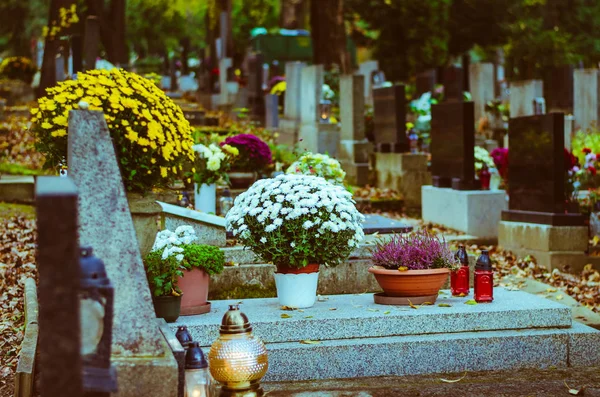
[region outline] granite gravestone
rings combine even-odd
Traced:
[[[263,82],[263,70],[264,56],[260,53],[256,53],[248,58],[248,101],[249,107],[253,116],[260,118],[264,116],[265,109],[263,89],[262,90]]]
[[[274,129],[278,128],[279,120],[279,95],[267,94],[265,97],[265,128],[270,129]]]
[[[475,135],[474,102],[463,102],[463,86],[464,82],[462,68],[452,67],[444,69],[444,101],[431,107],[432,118],[431,123],[431,169],[433,177],[433,187],[451,187],[458,190],[478,190],[479,188],[475,180],[474,155]]]
[[[600,121],[600,70],[596,69],[582,69],[574,71],[574,110],[575,126],[576,130],[582,129],[586,130],[590,128],[596,128]]]
[[[137,396],[142,395],[175,397],[177,393],[177,365],[166,342],[162,336],[155,321],[155,313],[135,231],[113,144],[102,112],[92,111],[72,110],[69,115],[68,140],[68,162],[69,174],[79,189],[79,232],[80,244],[92,246],[96,255],[104,261],[108,276],[114,284],[115,292],[112,361],[117,370],[119,391],[114,397]]]
[[[567,65],[563,66],[557,67],[547,69],[543,83],[544,97],[546,101],[546,107],[549,112],[557,112],[561,111],[565,113],[572,113],[573,109],[574,77],[574,67],[571,65]]]
[[[564,113],[550,113],[540,115],[528,116],[510,119],[509,124],[511,147],[509,153],[509,210],[502,213],[502,220],[507,221],[535,223],[557,226],[576,226],[583,225],[584,219],[582,215],[578,214],[566,213],[564,133]]]
[[[423,94],[427,92],[433,92],[437,81],[437,74],[435,69],[431,69],[417,74],[415,84],[416,88],[415,93],[416,98],[420,97]]]
[[[37,242],[38,248],[36,261],[39,269],[39,294],[40,304],[39,323],[40,329],[38,350],[41,386],[41,396],[83,396],[82,362],[80,351],[79,293],[80,283],[79,246],[77,232],[77,190],[75,185],[69,178],[53,177],[39,177],[36,184]]]
[[[399,84],[391,87],[373,88],[374,108],[374,142],[376,146],[375,150],[384,153],[401,153],[409,151],[409,145],[406,133],[406,109],[405,86]]]

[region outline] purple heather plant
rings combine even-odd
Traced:
[[[440,268],[447,268],[454,269],[456,266],[456,260],[453,254],[450,250],[444,239],[441,240],[434,235],[423,229],[407,235],[394,235],[389,241],[382,243],[378,243],[376,247],[372,252],[372,260],[374,265],[393,270],[404,268],[408,270],[416,270]]]
[[[261,170],[267,167],[272,161],[272,155],[271,150],[268,145],[259,138],[254,135],[248,134],[239,134],[239,135],[228,137],[221,145],[227,144],[234,147],[238,148],[240,154],[235,159],[232,169],[238,171],[252,171]]]

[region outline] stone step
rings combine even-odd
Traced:
[[[472,371],[513,370],[528,368],[543,369],[551,367],[584,367],[600,365],[600,332],[575,322],[571,329],[538,329],[470,332],[443,334],[415,335],[321,341],[317,344],[302,344],[298,342],[272,343],[266,345],[269,355],[269,369],[263,381],[293,381],[323,379],[346,379],[360,377],[393,376]]]
[[[373,302],[373,294],[345,295],[332,295],[324,297],[325,301],[318,301],[314,307],[302,310],[282,311],[276,298],[254,299],[244,299],[239,309],[248,316],[253,326],[255,334],[267,343],[297,343],[301,340],[314,340],[323,341],[415,335],[421,338],[430,334],[452,334],[477,331],[522,330],[548,328],[558,329],[571,327],[571,309],[559,303],[520,291],[510,291],[503,288],[495,288],[495,302],[488,304],[469,305],[464,303],[473,297],[451,298],[449,291],[443,290],[433,306],[418,306],[418,310],[409,307],[378,305]],[[194,316],[182,316],[170,326],[175,331],[178,325],[186,325],[193,337],[202,346],[209,346],[217,338],[220,322],[229,305],[241,302],[238,300],[212,301],[212,309],[210,313]],[[450,307],[439,307],[439,303],[453,305]]]
[[[30,176],[0,175],[0,201],[22,203],[29,204],[34,202],[34,195],[35,177]]]

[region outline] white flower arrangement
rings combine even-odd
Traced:
[[[357,210],[351,194],[342,187],[328,182],[320,177],[306,175],[284,174],[272,179],[263,179],[258,181],[247,190],[236,198],[234,206],[226,215],[227,230],[231,231],[244,245],[264,260],[279,266],[300,268],[313,263],[329,266],[335,266],[348,257],[352,250],[364,237],[362,226],[364,218]]]
[[[495,165],[493,159],[489,153],[486,149],[475,145],[474,151],[475,167],[475,171],[477,172],[483,169],[484,163],[490,171],[491,173],[494,168],[495,170]]]
[[[309,152],[305,152],[297,161],[290,165],[286,171],[287,174],[300,174],[317,176],[322,177],[332,183],[343,185],[346,174],[341,167],[340,163],[336,160],[324,154],[316,154]]]
[[[331,100],[335,97],[335,93],[328,84],[323,84],[322,89],[322,98],[326,100]]]
[[[166,260],[170,257],[174,257],[180,263],[184,257],[183,252],[184,250],[182,246],[190,244],[198,239],[193,228],[190,226],[183,225],[185,226],[180,226],[173,232],[167,229],[164,230],[158,233],[151,251],[159,251],[164,248],[162,255],[162,260]]]
[[[191,148],[197,153],[194,174],[194,181],[199,184],[209,184],[216,183],[229,170],[233,158],[239,154],[239,150],[229,145],[220,146],[212,142],[210,145],[196,144]]]

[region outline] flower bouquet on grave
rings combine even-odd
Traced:
[[[0,78],[12,80],[19,80],[24,82],[27,84],[31,84],[34,76],[37,71],[37,68],[29,58],[21,57],[6,57],[0,64]]]
[[[440,289],[447,280],[451,271],[458,269],[459,263],[444,240],[437,237],[423,229],[406,235],[394,235],[390,240],[378,244],[372,252],[372,259],[373,265],[368,271],[373,274],[384,292],[374,296],[375,303],[399,305],[405,305],[422,304],[426,302],[432,303],[436,301]]]
[[[192,146],[197,155],[192,170],[194,183],[195,209],[208,213],[216,213],[216,183],[222,179],[229,184],[229,178],[227,173],[236,157],[239,155],[239,150],[232,146],[225,144],[221,146],[212,143],[208,145],[199,144]]]
[[[337,160],[332,158],[325,154],[315,154],[310,152],[306,152],[301,155],[299,159],[292,164],[286,171],[287,174],[298,174],[311,175],[321,177],[332,183],[339,185],[343,185],[346,174]]]
[[[239,153],[235,158],[231,165],[231,169],[229,173],[229,179],[231,187],[235,189],[244,189],[249,187],[257,178],[257,173],[266,169],[272,163],[272,155],[271,150],[268,145],[255,135],[249,134],[240,134],[235,136],[229,137],[222,142],[220,146],[228,145],[238,149]]]
[[[232,232],[244,246],[250,249],[266,262],[274,264],[277,268],[275,278],[280,305],[297,308],[309,307],[315,304],[319,265],[334,266],[345,260],[364,237],[362,226],[364,218],[357,210],[350,192],[319,177],[305,175],[285,174],[272,179],[263,179],[256,182],[245,192],[236,198],[234,206],[226,215],[227,230]]]

